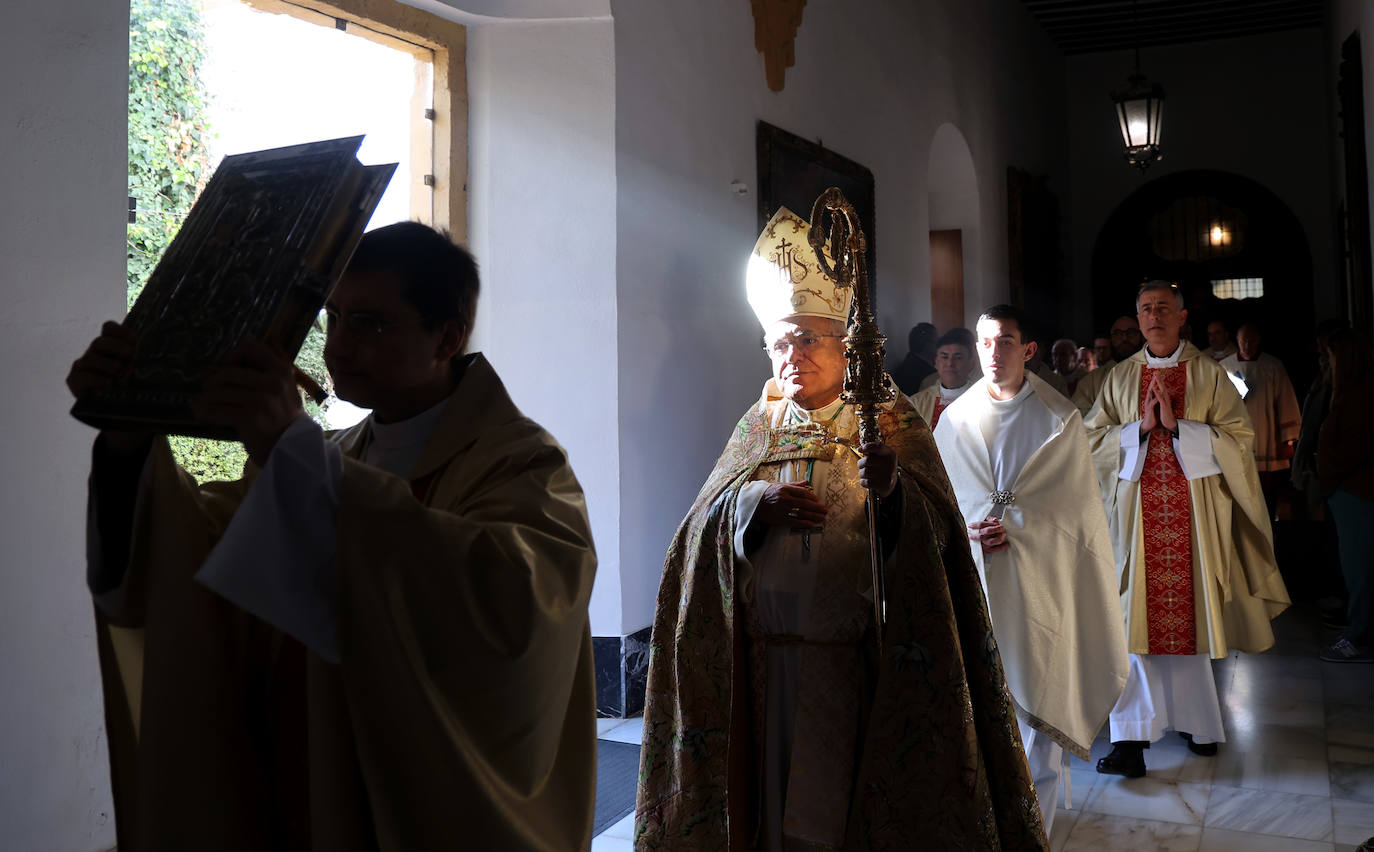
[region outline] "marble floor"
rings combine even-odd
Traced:
[[[1071,760],[1072,809],[1058,809],[1051,839],[1052,851],[1156,850],[1167,852],[1351,852],[1374,835],[1374,665],[1321,663],[1316,655],[1325,636],[1312,610],[1297,607],[1274,621],[1278,644],[1264,655],[1235,655],[1213,663],[1228,736],[1215,758],[1194,755],[1171,733],[1145,753],[1149,774],[1140,780],[1098,775],[1089,762]],[[630,852],[632,815],[611,826],[593,841],[592,852]],[[598,736],[622,742],[639,742],[643,720],[599,720]],[[1111,750],[1105,729],[1092,750],[1092,761]]]

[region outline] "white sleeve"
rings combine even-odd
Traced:
[[[1139,481],[1142,472],[1146,454],[1142,450],[1142,443],[1140,431],[1141,420],[1125,423],[1121,428],[1120,435],[1120,445],[1123,452],[1123,464],[1118,475],[1120,479],[1133,482]]]
[[[196,575],[197,581],[231,602],[293,636],[323,658],[336,664],[339,660],[336,597],[336,529],[343,463],[338,447],[324,440],[320,427],[302,414],[279,438],[266,463],[221,537]]]
[[[1186,479],[1191,481],[1209,476],[1221,474],[1221,469],[1213,453],[1211,429],[1206,423],[1180,419],[1177,421],[1179,437],[1173,440],[1174,449]]]
[[[772,483],[765,481],[751,481],[741,486],[736,503],[736,527],[734,537],[735,558],[748,562],[744,547],[745,534],[764,493]]]

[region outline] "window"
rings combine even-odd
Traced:
[[[1264,293],[1262,278],[1238,278],[1234,279],[1227,279],[1211,280],[1213,295],[1219,299],[1229,299],[1238,300],[1263,297]]]

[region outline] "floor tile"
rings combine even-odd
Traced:
[[[1071,758],[1068,771],[1061,782],[1060,805],[1064,806],[1066,798],[1066,792],[1070,794],[1068,800],[1074,811],[1081,810],[1099,780],[1104,777],[1098,774],[1095,769],[1095,762],[1090,764],[1083,761]],[[1066,786],[1071,781],[1071,787]]]
[[[1259,834],[1278,835],[1313,840],[1330,840],[1332,835],[1332,812],[1327,798],[1219,786],[1212,788],[1205,821],[1205,826]]]
[[[1080,809],[1066,810],[1060,807],[1056,812],[1049,840],[1051,852],[1061,852],[1073,827],[1082,813]]]
[[[643,716],[624,720],[621,724],[612,728],[603,734],[599,734],[599,738],[618,742],[638,745],[642,743],[643,725]]]
[[[1329,743],[1367,747],[1374,747],[1374,703],[1366,705],[1327,702],[1325,709],[1327,738]]]
[[[1223,718],[1228,728],[1233,724],[1248,726],[1263,725],[1274,725],[1304,727],[1320,727],[1326,723],[1323,701],[1319,692],[1314,697],[1254,702],[1229,697],[1223,698],[1222,708]]]
[[[1325,689],[1321,678],[1307,678],[1284,675],[1274,676],[1259,676],[1238,674],[1233,684],[1224,691],[1224,702],[1246,705],[1286,702],[1296,700],[1318,703],[1325,701]]]
[[[1374,705],[1374,664],[1355,664],[1325,663],[1324,668],[1324,693],[1326,702]]]
[[[1350,763],[1366,765],[1374,764],[1374,747],[1364,747],[1353,745],[1345,745],[1333,743],[1327,748],[1327,756],[1329,761]]]
[[[1159,741],[1151,744],[1150,748],[1143,753],[1149,776],[1161,780],[1208,784],[1211,780],[1218,759],[1195,755],[1187,748],[1187,743],[1173,732],[1169,732]],[[1230,748],[1229,743],[1220,745],[1220,754],[1225,754]]]
[[[1333,852],[1333,845],[1328,841],[1312,841],[1280,836],[1264,835],[1213,828],[1204,828],[1199,852]]]
[[[591,852],[634,852],[634,846],[631,839],[610,836],[603,834],[593,838],[591,845]]]
[[[607,731],[624,723],[626,719],[615,717],[609,718],[597,718],[596,722],[597,726],[597,736],[599,738]]]
[[[1323,677],[1323,665],[1318,658],[1316,647],[1310,646],[1301,649],[1301,653],[1290,655],[1270,651],[1260,655],[1240,654],[1234,658],[1234,670],[1237,678],[1241,678],[1248,674],[1266,676],[1283,676],[1313,678]]]
[[[1331,803],[1334,822],[1334,842],[1342,844],[1349,844],[1357,846],[1374,836],[1374,803],[1361,802],[1333,799]]]
[[[603,836],[613,837],[633,840],[635,814],[632,811],[623,818],[612,825],[603,832]]]
[[[1107,850],[1130,850],[1134,852],[1194,852],[1199,848],[1201,829],[1197,826],[1095,813],[1084,813],[1078,818],[1061,852],[1103,852]]]
[[[1216,759],[1216,769],[1211,780],[1214,785],[1265,790],[1311,796],[1328,797],[1332,795],[1331,783],[1334,776],[1330,776],[1326,759],[1312,760],[1275,755],[1260,751],[1223,747]]]
[[[1148,777],[1137,779],[1125,779],[1113,776],[1104,778],[1094,789],[1084,806],[1086,812],[1201,826],[1208,806],[1209,789],[1206,785],[1180,783]]]
[[[1309,760],[1327,760],[1327,731],[1321,726],[1296,727],[1260,723],[1252,726],[1234,726],[1227,729],[1227,742],[1221,746],[1220,757],[1231,751],[1259,751],[1276,756],[1299,758]]]
[[[1374,765],[1363,763],[1355,763],[1339,761],[1332,761],[1329,768],[1330,786],[1330,794],[1333,798],[1374,803]]]

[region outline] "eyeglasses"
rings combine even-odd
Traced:
[[[805,355],[815,350],[824,339],[844,338],[844,335],[838,334],[805,333],[797,335],[788,335],[774,342],[765,344],[765,348],[772,357],[787,357],[789,350],[794,349]]]

